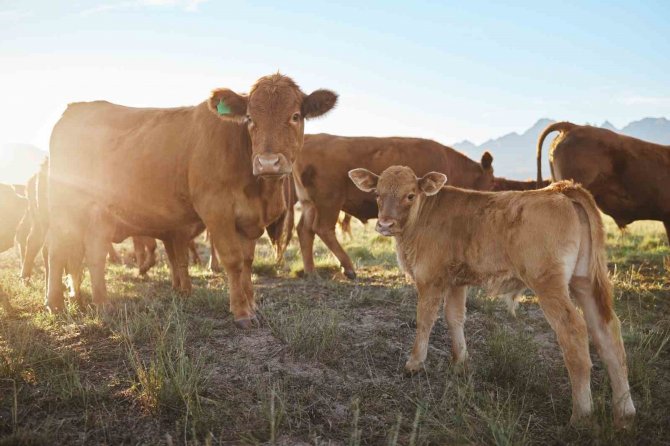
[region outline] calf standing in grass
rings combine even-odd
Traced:
[[[395,237],[399,264],[414,280],[418,288],[417,333],[413,349],[405,367],[410,373],[420,370],[427,354],[429,336],[443,300],[446,321],[451,335],[453,360],[458,364],[468,359],[464,333],[466,286],[483,285],[496,294],[516,293],[528,286],[536,293],[545,316],[558,338],[572,386],[573,411],[571,421],[575,422],[590,415],[593,410],[590,386],[590,362],[587,328],[609,373],[613,394],[614,424],[624,428],[635,414],[627,376],[626,356],[620,331],[620,323],[612,307],[612,291],[607,272],[602,221],[592,197],[587,191],[571,182],[560,182],[541,190],[520,192],[478,192],[443,186],[447,179],[443,173],[431,172],[419,179],[409,167],[391,166],[379,176],[365,169],[352,169],[348,175],[361,190],[376,193],[379,210],[376,230],[383,235]],[[583,317],[570,300],[571,294],[583,311]]]

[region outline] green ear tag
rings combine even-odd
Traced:
[[[219,115],[227,115],[231,113],[231,109],[226,105],[222,99],[221,98],[217,106],[217,111]]]

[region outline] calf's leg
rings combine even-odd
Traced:
[[[468,359],[468,355],[464,331],[464,324],[466,317],[466,297],[467,287],[463,286],[453,286],[447,292],[444,301],[444,319],[450,333],[452,354],[453,361],[457,365],[463,364]]]
[[[570,284],[571,291],[582,310],[586,319],[588,330],[595,345],[599,356],[605,365],[610,379],[613,401],[613,416],[616,428],[625,428],[632,420],[636,413],[630,392],[626,361],[626,355],[621,334],[620,321],[613,311],[609,316],[609,320],[598,311],[592,291],[592,282],[586,277],[573,277]]]
[[[442,300],[442,291],[433,284],[423,283],[417,283],[418,297],[416,323],[417,323],[416,336],[412,350],[409,358],[405,365],[406,371],[412,373],[418,372],[422,367],[427,355],[429,337],[438,314],[439,306]]]
[[[533,287],[538,295],[540,305],[547,320],[556,334],[560,346],[563,353],[564,359],[571,383],[572,393],[572,412],[571,423],[577,423],[582,419],[590,416],[592,412],[592,401],[590,385],[590,372],[592,365],[590,358],[586,323],[570,300],[567,284],[553,284],[546,282],[538,286]]]

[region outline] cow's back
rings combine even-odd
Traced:
[[[613,217],[619,224],[624,225],[638,219],[653,219],[662,220],[670,216],[670,147],[658,145],[609,131],[588,126],[580,126],[557,138],[552,146],[550,157],[554,177],[558,179],[572,179],[584,185],[591,193],[602,210]]]
[[[84,212],[95,202],[132,227],[142,227],[152,231],[165,229],[165,222],[170,221],[176,226],[192,222],[197,218],[190,200],[189,179],[190,161],[194,152],[206,150],[231,124],[220,122],[204,105],[166,109],[125,107],[102,101],[71,104],[53,130],[50,146],[50,207],[75,206]],[[203,133],[203,126],[210,125],[210,131]]]
[[[450,185],[472,188],[482,172],[481,166],[459,152],[431,140],[416,138],[390,137],[385,138],[371,137],[347,137],[324,134],[306,135],[303,149],[297,164],[300,181],[312,200],[319,201],[335,194],[342,194],[346,197],[342,210],[362,220],[376,218],[377,210],[376,203],[372,195],[359,190],[348,178],[348,172],[355,168],[365,168],[378,174],[393,165],[409,166],[420,176],[432,171],[438,171],[446,174]]]

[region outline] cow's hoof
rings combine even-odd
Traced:
[[[597,430],[598,426],[593,417],[591,413],[587,414],[579,414],[574,412],[574,409],[570,419],[570,425],[577,429],[588,429]]]
[[[344,270],[344,274],[348,279],[353,280],[357,278],[355,271],[351,270]]]
[[[405,367],[405,373],[406,375],[411,376],[416,374],[423,370],[423,362],[419,362],[411,359],[406,362]]]
[[[256,316],[252,316],[252,317],[236,319],[235,322],[236,327],[240,329],[246,330],[256,328],[259,326],[259,322],[257,317]]]
[[[64,305],[48,304],[46,304],[46,308],[49,313],[55,314],[59,314],[64,312]]]

